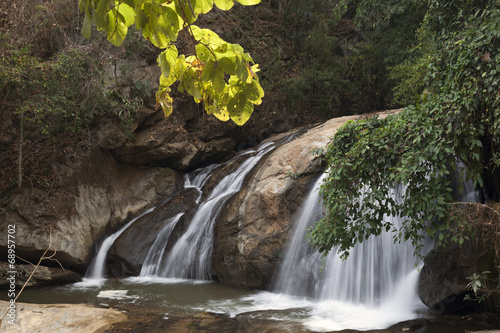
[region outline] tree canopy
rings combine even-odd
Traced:
[[[484,188],[486,196],[497,197],[500,189],[500,65],[500,9],[497,0],[470,1],[466,0],[429,0],[425,6],[426,14],[416,34],[420,43],[412,51],[416,56],[394,68],[394,74],[404,72],[404,78],[396,88],[397,92],[414,103],[398,114],[385,119],[371,118],[349,123],[337,132],[325,153],[330,171],[320,191],[327,209],[326,217],[316,223],[309,233],[310,242],[321,251],[326,253],[336,246],[343,256],[347,257],[351,247],[373,235],[378,235],[384,230],[392,230],[396,241],[412,241],[418,250],[427,234],[443,243],[448,238],[461,244],[467,237],[467,224],[453,213],[457,205],[452,194],[452,177],[460,160],[465,166],[467,179],[473,181],[476,186]],[[394,10],[403,11],[416,5],[417,1],[341,1],[340,15],[350,5],[355,5],[362,22],[377,23],[380,19],[385,20]],[[398,216],[404,221],[400,229],[395,228],[387,216]],[[396,190],[397,196],[390,195]],[[375,15],[382,12],[388,15]]]
[[[223,121],[231,120],[241,126],[250,118],[255,105],[261,104],[264,93],[257,76],[258,65],[253,63],[253,59],[240,45],[229,43],[223,40],[214,32],[194,25],[199,15],[208,13],[215,6],[222,10],[230,10],[236,2],[246,6],[258,4],[261,0],[79,0],[79,7],[85,15],[81,34],[90,39],[92,22],[101,30],[106,32],[108,40],[116,46],[120,46],[126,37],[129,27],[134,25],[142,31],[144,38],[163,51],[157,59],[161,68],[160,87],[156,95],[157,101],[168,117],[172,111],[171,86],[178,81],[178,90],[192,96],[197,103],[203,102],[205,111]],[[180,54],[175,44],[180,32],[185,34],[190,50],[190,54]]]

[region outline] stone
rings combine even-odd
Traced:
[[[94,136],[98,144],[101,148],[106,150],[111,149],[115,149],[123,145],[127,138],[126,135],[120,127],[118,120],[114,119],[104,118],[100,120],[99,124]]]
[[[59,267],[53,267],[39,266],[35,271],[32,277],[26,285],[28,287],[54,285],[60,285],[69,283],[73,283],[81,281],[80,275],[70,270],[66,270]],[[33,271],[34,267],[27,264],[16,264],[12,270],[9,266],[9,263],[5,262],[0,262],[0,276],[2,277],[9,276],[12,271],[16,272],[15,284],[22,287],[26,282]],[[0,279],[0,288],[9,289],[9,281],[5,279]],[[21,262],[18,258],[17,262]],[[50,255],[53,253],[47,253]]]
[[[108,254],[107,261],[107,269],[113,276],[120,277],[133,275],[136,276],[140,273],[142,266],[150,248],[159,233],[169,219],[181,212],[185,212],[190,208],[196,207],[196,200],[199,195],[199,191],[193,188],[189,188],[184,190],[165,203],[159,206],[152,212],[139,219],[126,229],[115,241]],[[166,246],[172,245],[178,237],[178,231],[189,218],[190,214],[185,214],[177,224]]]
[[[114,154],[119,161],[125,163],[139,165],[152,165],[167,166],[182,171],[188,171],[200,165],[215,161],[231,153],[237,144],[234,139],[230,137],[217,137],[210,135],[203,135],[204,141],[197,135],[188,132],[184,127],[184,123],[178,114],[159,120],[152,126],[144,128],[134,134],[132,138],[124,145],[113,151]]]
[[[101,332],[109,330],[113,324],[127,320],[127,315],[117,310],[101,308],[96,308],[88,305],[78,304],[33,304],[21,303],[15,302],[15,318],[13,324],[9,323],[10,318],[9,314],[4,318],[1,324],[1,331],[5,333],[38,332],[36,333],[78,333]],[[0,309],[6,309],[10,302],[0,301]]]
[[[61,175],[56,190],[46,193],[32,187],[23,187],[12,195],[11,208],[4,215],[4,222],[0,226],[0,232],[6,235],[8,226],[15,226],[16,254],[31,262],[37,262],[44,251],[51,245],[51,249],[57,252],[54,258],[58,260],[64,268],[83,274],[88,264],[95,254],[96,247],[103,236],[117,229],[128,219],[175,193],[182,186],[183,180],[181,175],[169,168],[153,168],[119,164],[110,153],[96,149],[77,163],[57,166],[56,173]],[[0,238],[0,260],[7,260],[7,237]]]
[[[438,314],[461,314],[479,311],[500,311],[500,291],[493,292],[485,302],[471,301],[464,300],[465,296],[474,297],[474,293],[466,287],[470,281],[468,277],[488,271],[492,280],[486,287],[493,290],[497,287],[495,280],[499,277],[500,271],[500,215],[487,206],[479,204],[469,204],[461,211],[465,216],[472,217],[474,224],[474,235],[460,246],[456,243],[451,243],[445,248],[441,247],[431,250],[424,259],[424,265],[419,276],[418,289],[418,294],[422,302]]]
[[[289,236],[291,217],[300,206],[310,187],[324,170],[311,153],[313,149],[325,147],[334,133],[347,121],[357,119],[358,115],[333,119],[315,127],[289,134],[289,141],[276,143],[278,147],[261,160],[242,191],[230,199],[216,226],[216,238],[214,248],[213,266],[214,274],[219,280],[228,284],[256,288],[263,288],[268,286],[280,261],[280,256]],[[270,138],[276,140],[284,135]]]

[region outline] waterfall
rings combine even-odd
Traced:
[[[410,242],[395,244],[391,232],[383,232],[378,236],[372,236],[352,249],[348,258],[343,262],[334,248],[325,258],[311,247],[306,240],[307,228],[320,218],[323,212],[322,203],[318,191],[324,176],[316,182],[313,189],[308,195],[297,216],[295,228],[278,275],[274,282],[274,288],[276,292],[293,295],[308,296],[321,301],[330,300],[353,304],[361,304],[372,308],[384,305],[391,299],[395,302],[402,301],[394,299],[398,287],[412,292],[412,296],[405,299],[404,304],[398,303],[398,310],[406,306],[410,313],[415,301],[416,278],[411,279],[407,277],[415,272],[414,264],[416,259],[413,255],[413,248]],[[401,221],[397,218],[393,218],[393,222],[396,227],[401,227]],[[401,283],[407,284],[401,287]]]
[[[272,149],[272,142],[260,147],[255,155],[248,157],[236,171],[225,176],[216,186],[206,200],[201,203],[183,235],[176,241],[165,259],[160,258],[152,267],[143,268],[140,276],[156,276],[173,278],[196,279],[203,280],[209,278],[214,232],[214,224],[226,201],[241,189],[245,177],[265,154]],[[203,171],[194,178],[186,177],[186,186],[201,188],[208,177],[209,171]],[[165,243],[156,250],[151,249],[150,253],[164,251]]]
[[[456,199],[462,202],[479,202],[479,192],[474,186],[472,180],[466,180],[466,172],[467,174],[466,166],[461,161],[457,160],[457,169],[455,172],[453,182],[453,194]]]
[[[158,234],[154,242],[150,248],[142,266],[140,274],[141,277],[152,276],[158,276],[158,268],[163,258],[167,243],[170,237],[171,233],[175,227],[177,223],[184,213],[180,213],[175,216],[169,219],[165,224]]]
[[[104,279],[105,272],[105,261],[109,250],[119,236],[131,225],[140,218],[153,211],[157,207],[153,207],[140,214],[140,215],[130,221],[120,229],[111,235],[106,238],[103,242],[97,254],[92,261],[84,277],[89,280],[100,280]]]

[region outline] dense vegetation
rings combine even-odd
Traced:
[[[399,114],[385,119],[372,118],[348,124],[338,132],[325,153],[330,170],[321,192],[327,207],[327,216],[314,226],[309,235],[314,246],[327,253],[336,245],[345,258],[351,247],[374,234],[379,234],[384,230],[393,230],[397,241],[412,241],[418,249],[423,238],[429,235],[442,242],[450,239],[461,244],[468,238],[470,225],[453,212],[460,206],[452,194],[452,179],[455,172],[464,172],[457,167],[460,161],[465,166],[466,178],[483,189],[484,197],[498,198],[500,187],[500,65],[500,9],[496,0],[471,1],[467,0],[451,1],[432,0],[424,4],[413,1],[344,1],[348,7],[354,6],[361,23],[379,24],[379,19],[392,20],[393,15],[385,9],[397,4],[396,16],[423,5],[426,13],[419,27],[414,32],[417,43],[415,47],[406,50],[408,57],[392,69],[391,76],[400,79],[394,90],[400,100],[414,103]],[[400,216],[404,225],[397,231],[386,216]]]

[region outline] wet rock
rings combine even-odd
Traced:
[[[64,268],[83,273],[95,253],[95,245],[103,236],[120,227],[124,220],[134,215],[173,194],[182,186],[183,178],[176,172],[167,168],[150,168],[118,164],[110,153],[99,150],[93,150],[78,163],[58,165],[56,174],[60,174],[61,178],[57,180],[57,189],[47,192],[36,188],[24,187],[13,193],[9,211],[5,211],[4,222],[0,226],[0,231],[6,236],[9,226],[15,228],[16,254],[31,262],[37,262],[45,250],[50,247],[57,252],[54,258],[58,260]],[[7,260],[7,237],[0,239],[0,260]]]
[[[230,200],[216,227],[216,236],[213,261],[214,273],[218,279],[228,284],[259,288],[268,285],[280,260],[280,255],[288,237],[290,228],[289,221],[302,202],[311,184],[322,173],[322,168],[311,153],[312,149],[325,147],[336,130],[346,122],[358,117],[344,117],[334,119],[306,131],[289,142],[282,144],[259,163],[244,189]]]
[[[33,332],[42,333],[50,333],[54,332],[63,333],[78,333],[103,332],[111,327],[115,323],[121,322],[126,320],[127,316],[123,313],[117,310],[97,308],[88,305],[76,304],[35,304],[19,303],[15,302],[15,320],[9,324],[10,317],[8,313],[1,324],[1,331],[5,333]],[[6,309],[9,303],[5,301],[0,301],[0,308]]]
[[[150,248],[160,231],[170,219],[179,213],[187,211],[197,205],[196,200],[199,195],[199,191],[193,188],[188,188],[157,208],[152,212],[146,215],[135,222],[120,235],[111,248],[107,258],[107,270],[114,276],[122,276],[139,275],[142,266]],[[185,214],[178,222],[168,242],[165,246],[170,247],[184,230],[185,223],[192,216]]]

